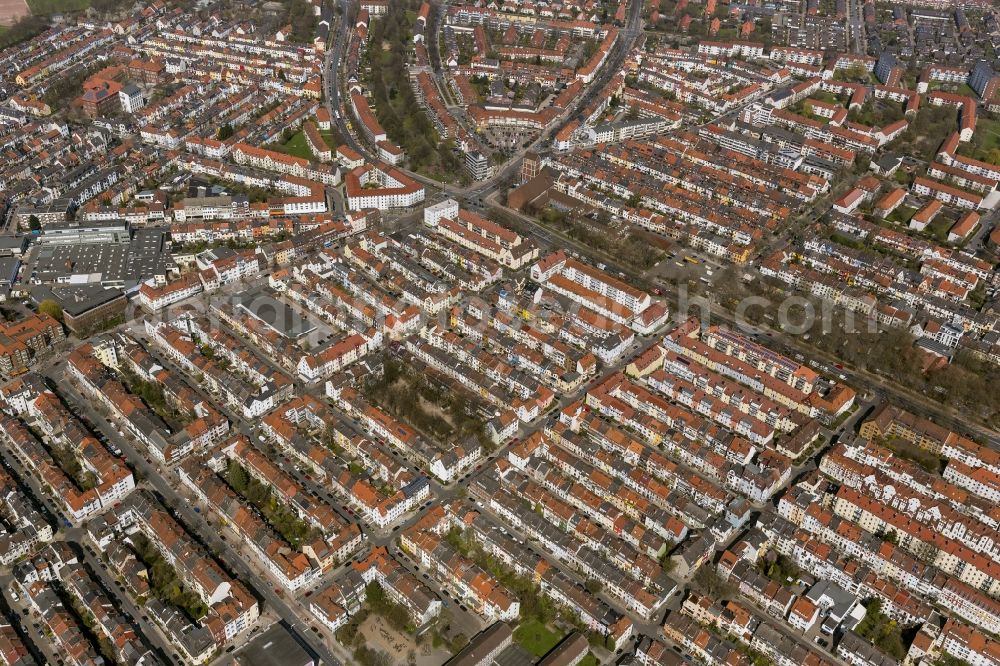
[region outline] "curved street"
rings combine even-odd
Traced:
[[[463,199],[480,199],[496,190],[519,169],[521,160],[527,152],[544,150],[550,139],[587,106],[621,68],[636,39],[641,33],[641,17],[642,3],[638,0],[629,0],[626,23],[619,33],[619,38],[595,77],[574,102],[529,145],[520,149],[499,167],[492,177],[463,186],[441,182],[405,168],[396,167],[432,191]],[[341,60],[348,44],[351,27],[349,17],[354,15],[351,0],[341,0],[342,13],[336,30],[333,44],[326,54],[323,71],[324,102],[341,134],[352,149],[374,162],[380,161],[349,127],[345,112],[349,106],[343,101]]]

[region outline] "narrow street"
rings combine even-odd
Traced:
[[[165,504],[199,540],[211,552],[232,572],[252,590],[263,603],[262,608],[269,609],[294,630],[297,635],[324,663],[340,666],[342,662],[334,657],[323,640],[310,630],[312,620],[303,610],[301,615],[297,612],[298,604],[287,604],[283,598],[285,593],[278,591],[267,577],[248,563],[253,560],[244,553],[237,552],[220,534],[218,529],[209,523],[204,515],[195,511],[195,507],[175,489],[173,484],[167,481],[174,475],[173,471],[147,461],[146,452],[141,452],[126,438],[120,436],[115,428],[110,426],[104,429],[113,444],[121,450],[142,476],[145,483],[161,497]],[[96,424],[108,424],[106,417],[93,408],[91,401],[81,394],[65,379],[59,370],[50,368],[46,375],[60,383],[60,390],[73,399],[86,417]]]

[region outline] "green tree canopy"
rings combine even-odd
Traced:
[[[38,311],[43,314],[47,314],[61,323],[63,322],[63,309],[54,299],[44,299],[38,306]]]

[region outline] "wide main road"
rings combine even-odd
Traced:
[[[626,21],[615,44],[596,75],[583,91],[562,114],[529,145],[520,149],[490,178],[463,187],[440,182],[404,168],[399,168],[405,173],[432,190],[441,191],[450,196],[466,198],[480,198],[490,193],[519,169],[521,159],[527,152],[539,149],[553,136],[580,113],[611,80],[620,70],[637,37],[642,33],[641,24],[642,0],[628,0]],[[351,9],[353,0],[341,0],[343,12],[336,31],[333,44],[326,54],[323,72],[324,99],[338,129],[350,147],[371,161],[380,161],[348,126],[345,112],[349,105],[340,87],[342,70],[341,66],[354,26]]]
[[[929,395],[915,391],[871,370],[849,366],[840,359],[818,348],[802,335],[791,334],[768,322],[756,322],[751,324],[736,317],[734,313],[713,300],[710,293],[703,299],[689,299],[689,313],[678,313],[679,294],[677,285],[655,277],[635,280],[634,285],[647,290],[660,288],[672,310],[674,319],[683,318],[689,314],[708,318],[711,323],[721,323],[735,330],[768,338],[760,342],[776,351],[790,357],[801,354],[804,358],[823,363],[826,367],[820,369],[828,376],[845,375],[842,381],[879,402],[889,402],[913,413],[926,415],[934,422],[955,432],[969,436],[1000,451],[1000,434],[983,423],[970,420],[966,415]],[[494,194],[486,198],[486,207],[499,210],[527,226],[531,237],[542,246],[556,246],[571,249],[605,263],[608,272],[635,276],[635,271],[614,255],[581,242],[559,231],[542,224],[536,219],[504,206]],[[701,302],[707,310],[700,310]]]

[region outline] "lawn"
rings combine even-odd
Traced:
[[[90,0],[26,0],[33,14],[48,14],[72,11],[80,11],[90,7]]]
[[[872,126],[883,126],[897,121],[903,118],[903,110],[900,104],[892,103],[888,103],[878,100],[874,100],[865,104],[859,109],[852,109],[849,114],[848,118],[850,121]]]
[[[974,99],[978,97],[976,93],[968,84],[962,84],[956,89],[956,93],[960,95],[969,96],[973,97]]]
[[[954,220],[940,214],[929,224],[925,232],[939,242],[946,242],[948,232],[954,223]]]
[[[514,632],[514,640],[521,644],[526,650],[537,658],[541,658],[560,642],[560,636],[536,620],[530,620],[522,623]]]
[[[975,92],[971,87],[966,84],[961,84],[957,85],[951,82],[935,81],[928,82],[928,92],[938,91],[951,92],[956,94],[978,98]]]
[[[326,142],[329,147],[334,150],[343,143],[339,133],[335,134],[335,130],[331,129],[332,130],[319,130],[320,135]]]
[[[833,104],[838,104],[839,100],[838,96],[830,92],[826,91],[818,91],[811,94],[810,97],[817,100],[822,101]]]
[[[977,121],[977,126],[976,131],[983,133],[983,143],[985,148],[995,148],[1000,147],[1000,120],[980,117]]]
[[[281,152],[297,157],[309,160],[314,160],[314,157],[308,145],[303,131],[300,131],[294,135],[288,141],[283,144],[276,144],[271,147]]]
[[[895,222],[900,224],[907,225],[918,209],[901,205],[894,210],[886,219],[891,222]]]
[[[922,448],[915,444],[907,440],[896,438],[889,438],[879,443],[885,446],[898,456],[915,463],[929,472],[933,474],[938,474],[942,472],[945,466],[945,461],[932,452]]]
[[[960,146],[959,152],[980,160],[1000,165],[1000,121],[980,116],[977,120],[976,128],[972,142]]]

